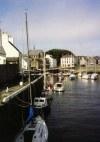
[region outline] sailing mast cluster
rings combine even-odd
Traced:
[[[28,62],[28,73],[29,77],[28,75],[29,87],[29,94],[28,94],[30,98],[30,108],[29,106],[30,110],[29,109],[30,114],[29,112],[30,117],[29,122],[28,120],[24,127],[22,131],[16,136],[15,141],[16,142],[47,142],[48,138],[48,129],[46,124],[43,118],[39,115],[38,115],[35,117],[33,117],[32,113],[33,115],[32,111],[34,111],[33,105],[32,102],[33,102],[32,97],[31,79],[30,68],[29,52],[29,45],[28,30],[28,25],[27,16],[27,12],[25,12],[26,26],[26,32],[27,46]]]

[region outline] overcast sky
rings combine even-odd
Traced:
[[[24,52],[26,48],[25,26],[25,16],[24,12],[26,8],[28,12],[28,18],[29,40],[29,45],[30,49],[34,48],[38,49],[42,49],[46,50],[54,48],[58,48],[70,50],[78,55],[100,55],[100,0],[0,0],[0,27],[1,27],[3,31],[7,32],[14,37],[14,42],[17,48]]]

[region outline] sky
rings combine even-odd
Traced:
[[[14,38],[14,43],[17,48],[23,52],[27,51],[26,50],[26,44],[25,23],[25,11],[27,10],[28,18],[28,22],[29,42],[29,48],[31,49],[35,48],[36,49],[42,49],[46,51],[56,48],[57,49],[64,49],[69,50],[76,54],[77,55],[84,55],[93,56],[100,55],[100,0],[0,0],[0,26],[3,32],[6,32]]]

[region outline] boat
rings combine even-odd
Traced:
[[[92,73],[91,76],[91,80],[97,80],[98,76],[98,74],[96,73]]]
[[[94,65],[95,65],[94,68],[95,66],[94,73],[91,74],[91,80],[97,80],[98,78],[98,74],[96,72],[96,61]]]
[[[64,90],[64,84],[60,82],[58,82],[54,84],[54,89],[52,90],[59,92],[63,92]]]
[[[35,97],[34,99],[34,103],[33,104],[35,108],[41,109],[47,107],[48,107],[48,103],[46,97]]]
[[[76,79],[76,75],[72,73],[69,75],[69,79],[71,80],[75,80]]]
[[[48,72],[46,72],[46,64],[45,53],[44,51],[43,64],[43,90],[42,90],[44,94],[46,91],[46,96],[48,91],[49,92],[51,89],[51,84],[48,84],[47,86],[47,76]]]
[[[20,131],[18,135],[16,136],[15,141],[16,142],[47,142],[48,140],[48,129],[44,119],[42,118],[40,114],[42,113],[38,112],[37,114],[34,114],[35,112],[33,105],[32,96],[31,87],[30,72],[30,66],[28,66],[29,73],[28,71],[29,77],[29,94],[30,100],[29,105],[28,109],[29,108],[28,114],[29,113],[27,118],[24,123],[23,126]],[[26,25],[27,41],[27,47],[28,51],[29,51],[28,42],[28,34],[27,19],[27,13],[25,13],[26,21]],[[29,52],[28,53],[28,64],[29,62]],[[28,65],[30,65],[29,63]]]
[[[48,102],[52,100],[51,97],[52,99],[52,94],[50,85],[47,86],[46,79],[46,75],[45,60],[45,51],[44,53],[43,68],[43,89],[40,96],[34,98],[33,105],[35,109],[39,110],[43,110],[44,113],[47,113],[50,107],[49,105],[50,103]]]
[[[47,142],[48,138],[48,129],[45,122],[39,114],[34,120],[27,124],[20,134],[18,135],[16,141],[14,142]]]
[[[78,75],[79,78],[83,77],[82,76],[82,66],[80,64],[80,70],[77,75]]]
[[[47,83],[46,79],[47,81],[46,74],[47,76],[46,71],[46,62],[45,57],[45,53],[44,51],[44,55],[43,66],[43,89],[41,93],[41,96],[46,98],[47,99],[51,98],[50,99],[52,98],[52,86],[49,82],[48,86]]]
[[[80,71],[78,74],[78,77],[82,77],[82,73]]]
[[[85,72],[82,76],[82,79],[87,79],[87,80],[91,78],[91,75],[86,73]]]
[[[81,78],[84,79],[89,80],[91,78],[91,74],[88,74],[87,71],[88,66],[86,62],[86,71],[83,73]]]

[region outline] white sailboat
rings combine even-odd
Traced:
[[[42,118],[41,116],[37,116],[34,120],[33,122],[28,123],[25,127],[21,132],[22,133],[19,133],[15,141],[16,142],[47,142],[48,136],[48,129],[45,122]]]
[[[71,73],[69,77],[70,80],[75,80],[76,79],[76,75],[73,73]]]
[[[71,52],[71,61],[72,59],[71,64],[71,69],[69,77],[70,80],[75,80],[76,78],[76,76],[73,70],[72,63],[73,65],[73,54]]]
[[[88,79],[86,80],[90,79],[90,75],[86,73],[83,73],[82,78],[83,79]]]
[[[35,108],[40,109],[46,109],[44,108],[48,107],[47,97],[48,93],[48,90],[46,90],[46,76],[45,63],[45,51],[44,53],[44,57],[43,60],[44,58],[43,63],[43,89],[40,97],[35,97],[34,100],[33,104]]]
[[[62,82],[58,82],[54,84],[54,91],[57,92],[64,92],[64,84]]]
[[[36,115],[38,116],[34,118],[35,117],[31,118],[31,122],[29,119],[26,123],[25,126],[19,133],[16,137],[15,140],[15,142],[47,142],[48,138],[48,129],[45,122],[40,115]],[[30,89],[30,92],[29,90],[30,94],[30,109],[31,107],[30,111],[31,115],[32,113],[33,108],[32,103],[32,98],[31,89],[31,85],[30,70],[30,66],[28,66],[29,72],[29,81],[30,87],[29,85]],[[28,51],[29,51],[28,42],[28,32],[27,17],[27,13],[25,13],[26,21],[26,26],[27,42],[27,47]],[[29,61],[29,52],[28,53],[28,63]],[[29,63],[28,65],[30,65]]]
[[[82,77],[82,73],[81,64],[80,67],[80,72],[78,73],[78,77]]]
[[[91,80],[97,80],[98,78],[98,74],[96,72],[96,61],[94,67],[95,72],[91,74]]]
[[[86,72],[82,74],[82,79],[86,79],[86,80],[90,79],[91,75],[87,73],[87,62],[86,64]]]

